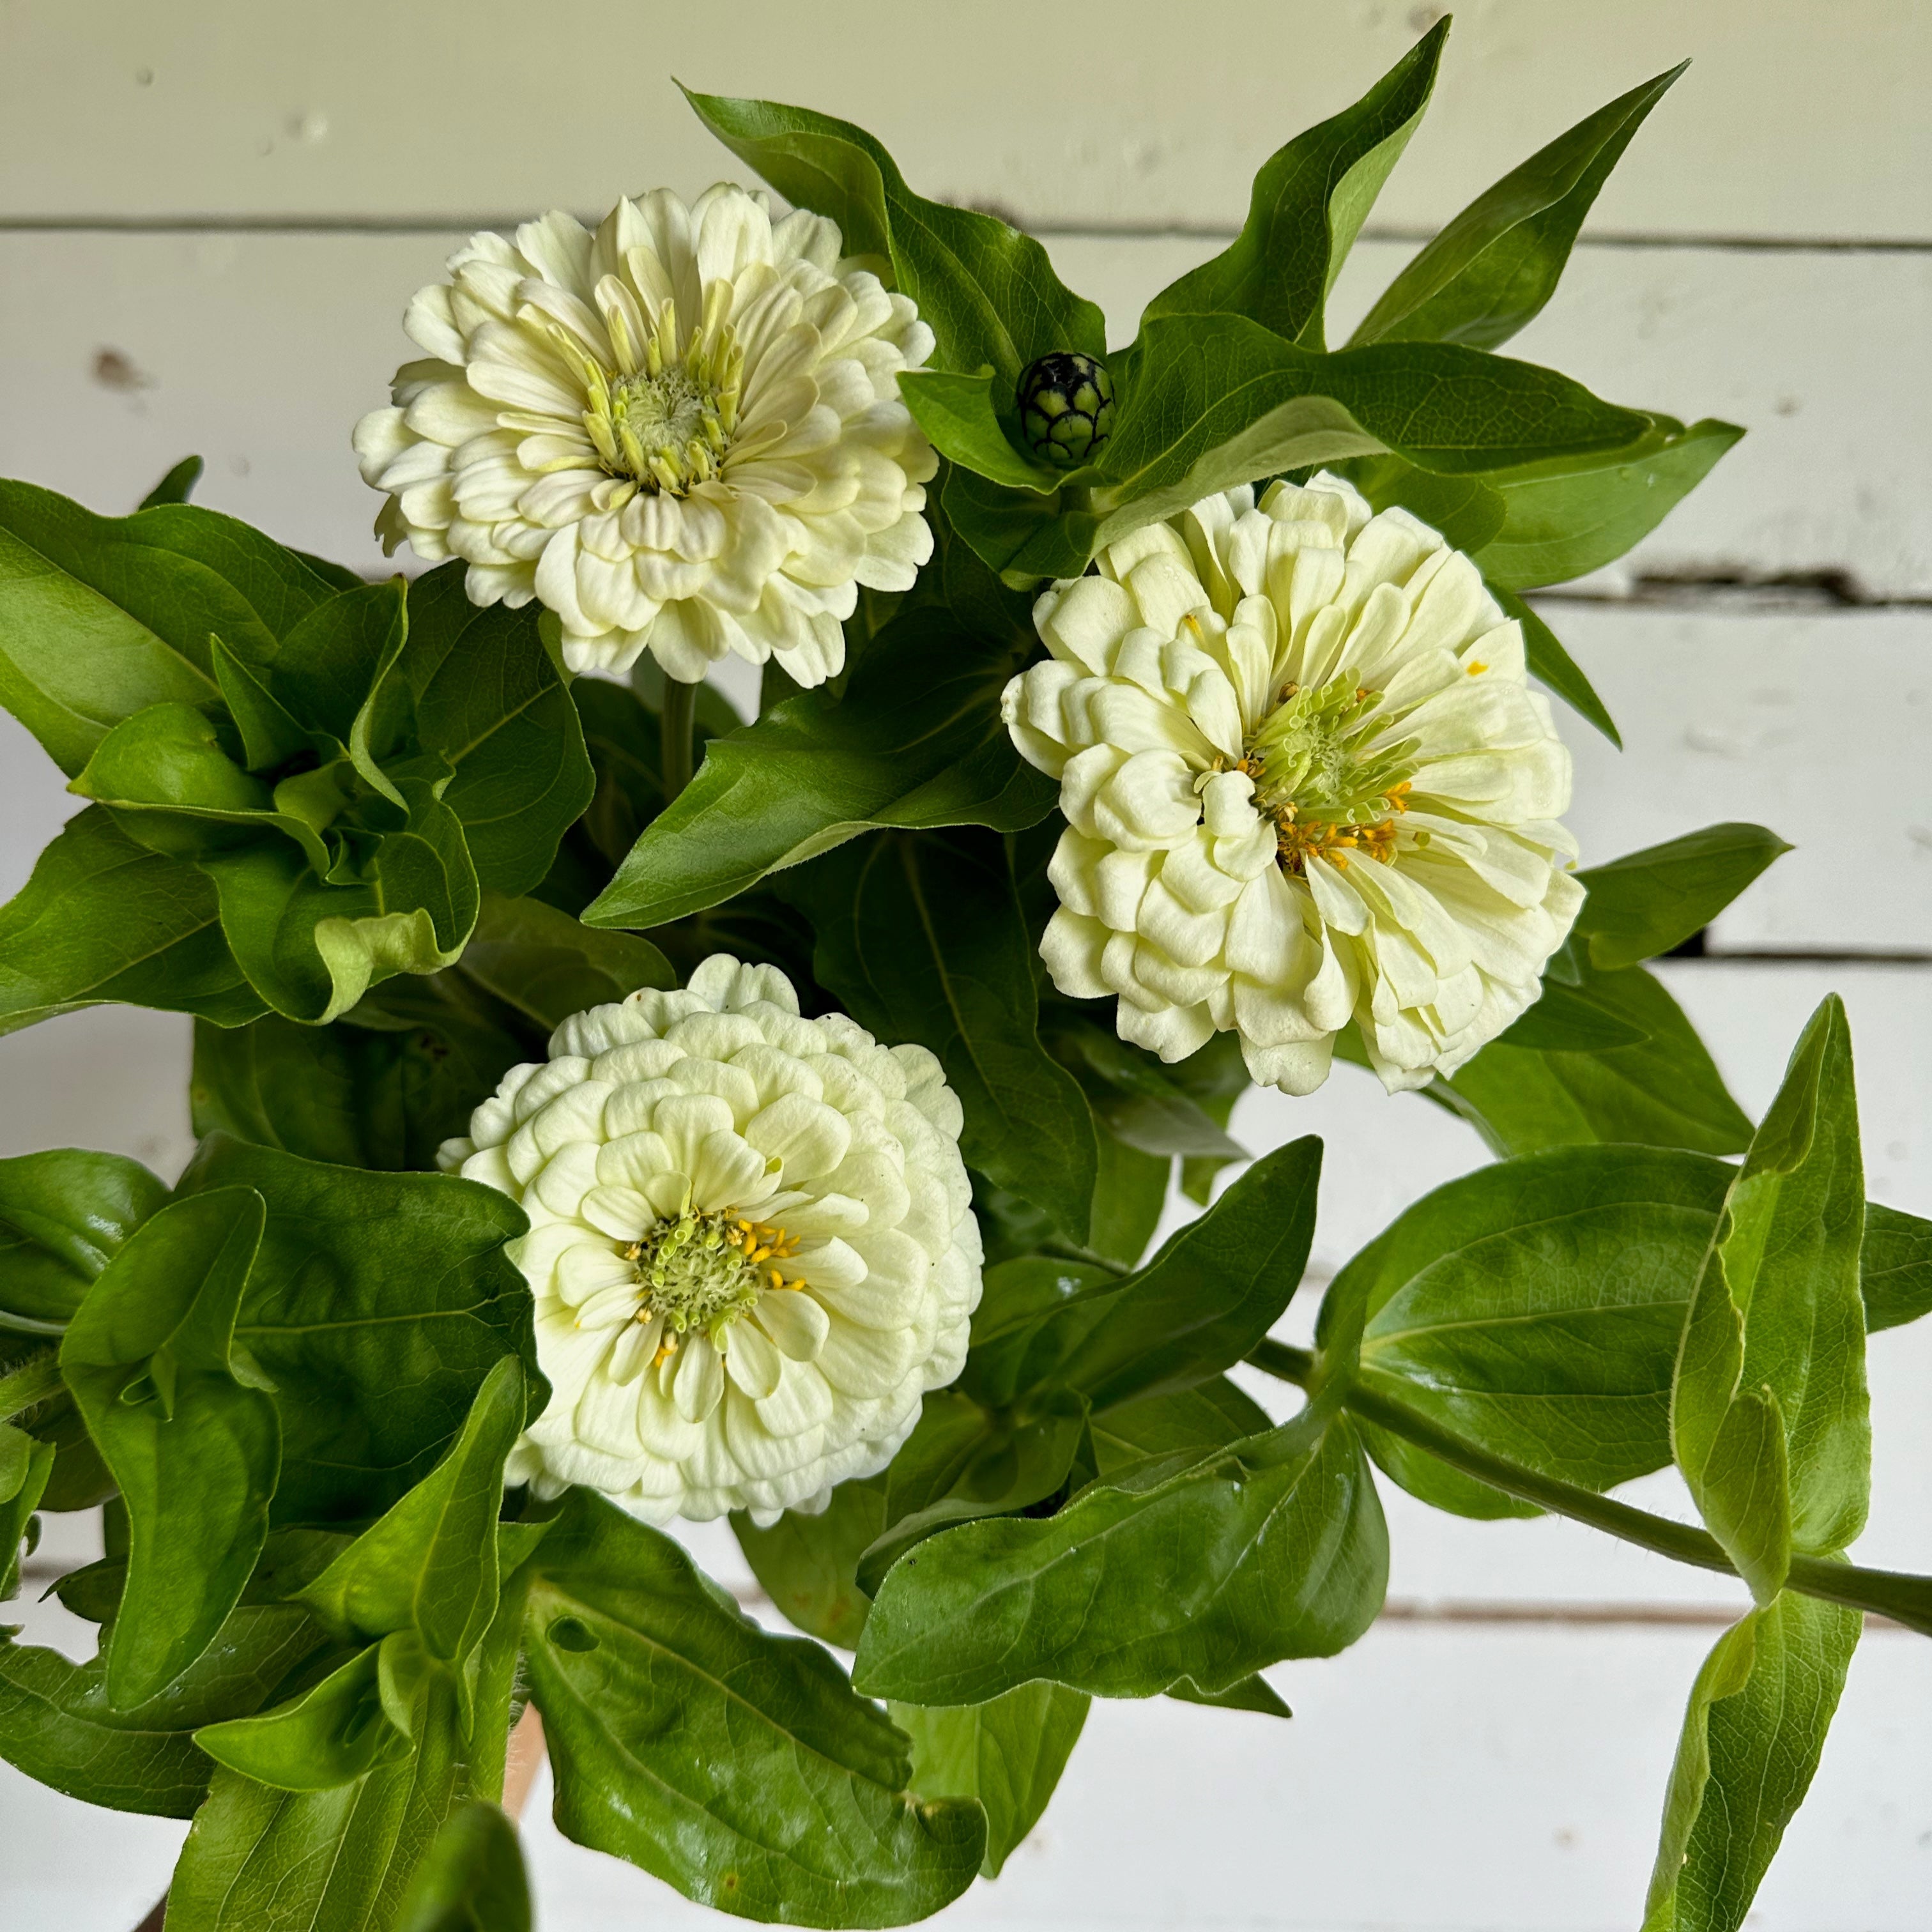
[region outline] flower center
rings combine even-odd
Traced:
[[[764,1291],[798,1288],[802,1282],[784,1279],[777,1264],[796,1253],[799,1242],[781,1228],[743,1219],[726,1210],[700,1213],[687,1208],[681,1215],[660,1221],[624,1253],[634,1266],[642,1296],[636,1319],[643,1323],[662,1316],[666,1330],[661,1353],[676,1352],[676,1337],[698,1329],[715,1342],[728,1325],[756,1304]]]
[[[1321,856],[1346,869],[1350,851],[1360,851],[1385,864],[1395,857],[1396,819],[1407,811],[1414,740],[1376,745],[1382,697],[1343,674],[1317,688],[1288,685],[1249,743],[1238,766],[1255,781],[1254,803],[1276,824],[1279,861],[1291,873],[1304,874],[1309,857]]]
[[[554,332],[582,374],[588,398],[581,419],[604,469],[614,476],[631,479],[647,490],[682,496],[717,473],[737,424],[745,358],[732,329],[723,320],[724,290],[721,284],[707,297],[705,316],[681,356],[678,353],[676,304],[668,299],[661,305],[646,342],[634,344],[620,314],[607,310],[605,317],[619,368],[611,370],[586,354],[560,329]]]

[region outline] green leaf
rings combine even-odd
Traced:
[[[1708,1526],[1764,1605],[1777,1598],[1793,1549],[1814,1556],[1842,1551],[1863,1527],[1869,1496],[1870,1439],[1858,1273],[1864,1202],[1849,1030],[1841,1002],[1833,994],[1821,1005],[1795,1049],[1784,1082],[1730,1187],[1686,1318],[1672,1394],[1672,1432],[1676,1459]]]
[[[1239,237],[1222,254],[1184,276],[1149,304],[1147,317],[1238,311],[1305,346],[1322,347],[1324,302],[1360,226],[1426,110],[1450,22],[1444,17],[1354,106],[1296,137],[1265,164],[1254,182],[1249,216]]]
[[[1916,1321],[1932,1311],[1932,1222],[1875,1203],[1868,1203],[1861,1256],[1861,1288],[1868,1334]]]
[[[332,1020],[354,1006],[370,986],[395,973],[427,974],[454,963],[473,928],[479,907],[478,886],[458,819],[423,780],[406,778],[398,788],[404,802],[403,822],[376,835],[353,878],[320,877],[299,846],[278,836],[197,856],[201,868],[214,880],[224,933],[254,989],[284,1016],[317,1024]]]
[[[1525,641],[1526,665],[1529,671],[1621,750],[1623,744],[1618,728],[1591,683],[1538,613],[1513,592],[1492,581],[1486,586],[1506,615],[1521,624]]]
[[[892,1718],[908,1736],[912,1747],[912,1787],[922,1797],[976,1799],[987,1814],[988,1835],[981,1875],[993,1880],[1042,1816],[1084,1726],[1090,1700],[1082,1694],[1049,1683],[1025,1685],[980,1705],[959,1708],[890,1705]]]
[[[1182,1701],[1221,1709],[1244,1711],[1286,1719],[1292,1718],[1292,1711],[1262,1676],[1256,1674],[1224,1690],[1212,1694],[1202,1691],[1188,1679],[1169,1688],[1164,1694]]]
[[[918,1548],[888,1574],[875,1600],[859,1651],[854,1681],[873,1694],[928,1704],[978,1702],[1042,1678],[1105,1696],[1142,1696],[1166,1690],[1184,1678],[1213,1695],[1284,1658],[1334,1654],[1362,1635],[1380,1607],[1387,1574],[1387,1537],[1372,1480],[1350,1424],[1324,1406],[1279,1429],[1210,1454],[1159,1456],[1095,1483],[1048,1519],[1000,1517],[947,1532]]]
[[[584,914],[586,925],[646,929],[734,898],[772,872],[798,863],[877,826],[915,828],[974,824],[1012,830],[1044,818],[1056,796],[1053,783],[1019,759],[999,714],[1000,697],[1020,658],[1011,642],[964,633],[946,614],[926,608],[898,617],[868,650],[841,700],[822,688],[786,700],[754,724],[708,743],[703,766],[678,800],[646,829],[609,886]]]
[[[886,1526],[884,1478],[845,1482],[833,1490],[827,1509],[816,1516],[787,1512],[770,1527],[758,1528],[742,1513],[731,1516],[732,1526],[752,1572],[787,1619],[808,1635],[848,1650],[856,1649],[870,1601],[856,1583],[858,1559]]]
[[[1505,1046],[1546,1052],[1596,1053],[1619,1047],[1643,1045],[1650,1037],[1642,1027],[1618,1011],[1616,1003],[1599,998],[1595,982],[1572,986],[1553,976],[1545,980],[1537,1001],[1496,1038]]]
[[[173,466],[142,499],[137,507],[142,511],[165,504],[181,504],[187,502],[195,485],[200,482],[205,467],[202,458],[190,454]]]
[[[399,1932],[530,1932],[532,1920],[530,1893],[516,1827],[498,1806],[485,1802],[470,1801],[453,1810],[418,1867],[397,1921]]]
[[[1388,340],[1454,341],[1491,350],[1507,340],[1540,311],[1553,292],[1582,223],[1604,182],[1648,113],[1688,65],[1687,62],[1632,90],[1592,113],[1498,182],[1457,215],[1412,259],[1380,297],[1351,339],[1352,345]]]
[[[936,1054],[964,1112],[960,1149],[966,1162],[1044,1209],[1070,1240],[1082,1243],[1088,1234],[1097,1160],[1091,1116],[1077,1083],[1042,1048],[1037,1034],[1034,946],[1019,908],[1003,842],[976,830],[944,836],[890,836],[845,847],[788,880],[787,895],[808,914],[817,937],[813,974],[861,1024],[884,1040],[916,1042]]]
[[[1217,1034],[1188,1058],[1163,1069],[1165,1077],[1189,1093],[1212,1121],[1226,1129],[1236,1102],[1252,1084],[1242,1056],[1238,1036],[1232,1031]],[[1212,1199],[1213,1182],[1226,1162],[1213,1156],[1184,1156],[1180,1169],[1182,1192],[1198,1205],[1206,1207]]]
[[[1096,550],[1221,489],[1314,464],[1388,452],[1433,473],[1455,476],[1630,446],[1652,428],[1649,416],[1606,404],[1555,371],[1450,345],[1393,344],[1324,355],[1298,347],[1241,315],[1214,314],[1164,317],[1147,322],[1137,342],[1115,360],[1122,397],[1114,431],[1096,460],[1071,479],[1083,496],[1019,495],[971,477],[969,450],[941,448],[956,464],[941,493],[945,511],[974,549],[1010,582],[1080,574]]]
[[[1124,1281],[1098,1282],[998,1328],[976,1333],[961,1387],[997,1407],[1046,1388],[1068,1388],[1088,1397],[1097,1412],[1141,1396],[1187,1388],[1214,1376],[1245,1356],[1279,1318],[1302,1277],[1313,1232],[1322,1143],[1307,1136],[1257,1160],[1204,1216],[1175,1232],[1147,1268]]]
[[[957,1523],[1039,1508],[1092,1476],[1091,1468],[1076,1474],[1088,1428],[1086,1405],[1077,1398],[1051,1399],[1020,1422],[992,1415],[962,1394],[928,1394],[920,1424],[887,1471],[884,1531],[860,1556],[855,1574],[860,1589],[874,1594],[886,1570],[920,1541]]]
[[[10,1424],[0,1423],[0,1602],[4,1602],[18,1593],[20,1553],[52,1476],[56,1453],[54,1444],[34,1440]]]
[[[1141,1398],[1111,1408],[1092,1424],[1092,1439],[1102,1474],[1110,1474],[1132,1462],[1178,1451],[1216,1450],[1268,1430],[1270,1420],[1258,1404],[1225,1377],[1216,1377],[1188,1389]]]
[[[1049,1050],[1079,1081],[1099,1124],[1124,1145],[1146,1154],[1204,1159],[1218,1165],[1248,1158],[1245,1150],[1191,1096],[1178,1076],[1162,1066],[1156,1057],[1088,1020],[1054,1015],[1042,1022],[1042,1036]]]
[[[194,1734],[196,1745],[218,1763],[258,1783],[293,1792],[320,1791],[352,1783],[379,1766],[398,1762],[410,1753],[410,1738],[386,1714],[382,1693],[382,1646],[372,1642],[308,1691],[271,1711],[204,1726]]]
[[[857,127],[805,109],[686,91],[686,98],[712,132],[795,206],[811,208],[838,224],[846,255],[886,256],[896,288],[912,299],[935,337],[934,368],[968,374],[989,365],[1010,398],[1026,366],[1049,352],[1072,350],[1105,356],[1105,320],[1096,305],[1072,294],[1058,280],[1040,244],[993,216],[927,200],[910,192],[885,148]]]
[[[1097,1136],[1099,1155],[1088,1243],[1088,1251],[1120,1268],[1132,1269],[1141,1264],[1164,1208],[1172,1166],[1172,1158],[1139,1152],[1107,1132]]]
[[[183,504],[161,505],[118,520],[98,517],[52,492],[12,481],[0,482],[0,703],[31,730],[65,774],[77,773],[108,728],[152,704],[177,700],[212,711],[220,701],[208,645],[213,633],[252,660],[267,659],[302,618],[330,595],[326,584],[297,556],[236,520]]]
[[[128,1582],[108,1651],[107,1692],[114,1706],[127,1710],[154,1696],[201,1655],[236,1605],[265,1542],[281,1454],[277,1414],[258,1368],[236,1345],[236,1323],[265,1221],[262,1198],[246,1186],[232,1186],[171,1202],[137,1228],[102,1270],[69,1325],[61,1348],[61,1369],[127,1505],[130,1534]]]
[[[392,980],[334,1024],[315,1028],[271,1016],[236,1029],[196,1023],[190,1091],[194,1130],[200,1136],[218,1132],[333,1164],[396,1171],[429,1169],[443,1140],[466,1132],[478,1096],[490,1093],[511,1065],[542,1054],[542,1044],[516,1028],[494,1000],[481,996],[460,968],[437,975]]]
[[[1325,1359],[1344,1366],[1358,1348],[1357,1372],[1370,1387],[1384,1386],[1456,1433],[1535,1471],[1600,1492],[1664,1466],[1671,1458],[1668,1408],[1677,1340],[1732,1170],[1718,1160],[1688,1153],[1615,1146],[1566,1148],[1500,1162],[1445,1184],[1409,1208],[1341,1270],[1324,1298],[1318,1330]],[[1369,1429],[1369,1448],[1394,1480],[1435,1506],[1478,1518],[1535,1513],[1408,1444]]]
[[[934,446],[952,460],[963,464],[976,474],[1006,488],[1046,494],[1057,490],[1066,473],[1036,461],[1016,444],[1002,412],[1010,415],[1016,386],[983,368],[975,373],[954,374],[938,370],[902,372],[898,378],[900,394],[910,412]]]
[[[1724,1633],[1700,1671],[1693,1690],[1666,1798],[1660,1848],[1647,1900],[1642,1932],[1738,1932],[1787,1826],[1810,1785],[1862,1628],[1861,1616],[1838,1606],[1786,1592]]]
[[[165,1186],[138,1162],[117,1155],[64,1148],[0,1160],[0,1330],[52,1335],[62,1332],[93,1281],[136,1228],[161,1208],[169,1196]]]
[[[502,1466],[525,1419],[525,1385],[521,1366],[514,1357],[505,1357],[485,1378],[460,1436],[442,1462],[299,1593],[298,1599],[340,1641],[370,1642],[400,1633],[412,1634],[430,1658],[460,1670],[480,1643],[496,1612],[500,1582],[496,1529],[503,1490]]]
[[[912,1798],[906,1740],[876,1707],[856,1696],[828,1653],[808,1639],[771,1636],[742,1616],[676,1544],[581,1489],[572,1492],[534,1564],[525,1628],[530,1671],[556,1772],[558,1827],[576,1842],[627,1858],[700,1903],[760,1919],[845,1928],[899,1924],[930,1914],[968,1888],[985,1854],[986,1822],[976,1802]]]
[[[530,892],[548,872],[562,834],[590,803],[596,782],[567,680],[540,637],[540,607],[474,606],[463,588],[466,566],[458,561],[425,574],[408,587],[408,642],[398,668],[412,688],[417,739],[424,751],[439,754],[453,771],[441,797],[459,820],[482,885],[512,896]]]
[[[1450,1076],[1439,1078],[1426,1092],[1473,1124],[1495,1152],[1507,1156],[1574,1144],[1632,1142],[1718,1154],[1740,1153],[1750,1141],[1751,1124],[1732,1099],[1702,1043],[1665,987],[1640,968],[1605,973],[1576,959],[1574,947],[1564,956],[1576,974],[1575,986],[1602,1012],[1643,1035],[1642,1042],[1588,1052],[1541,1052],[1494,1041]]]
[[[190,1735],[200,1726],[256,1709],[310,1660],[322,1643],[322,1633],[298,1606],[245,1604],[230,1614],[215,1640],[182,1676],[148,1702],[128,1710],[116,1709],[106,1697],[104,1658],[78,1665],[54,1651],[0,1641],[0,1757],[38,1781],[72,1797],[117,1810],[179,1818],[191,1816],[206,1795],[212,1765]]]
[[[1500,530],[1474,555],[1491,584],[1516,591],[1568,581],[1594,571],[1623,556],[1654,529],[1744,435],[1742,428],[1715,419],[1705,419],[1685,429],[1658,428],[1629,446],[1594,454],[1537,460],[1485,476],[1484,482],[1503,497],[1507,516]]]
[[[98,805],[79,813],[43,852],[26,887],[0,910],[0,1032],[8,1032],[85,1006],[116,1002],[196,1013],[225,1026],[242,1024],[265,1011],[265,1004],[249,986],[222,934],[214,887],[196,867],[139,845]]]
[[[1707,925],[1778,857],[1794,848],[1762,826],[1726,822],[1584,870],[1576,876],[1588,894],[1574,929],[1588,937],[1590,962],[1600,970],[1625,968],[1670,952]]]
[[[489,895],[460,962],[460,974],[546,1033],[590,1006],[616,1001],[641,986],[668,988],[676,983],[672,968],[657,946],[629,934],[587,927],[541,900]]]
[[[267,1201],[267,1220],[236,1334],[274,1383],[284,1446],[275,1513],[278,1522],[365,1521],[380,1514],[426,1475],[463,1429],[479,1388],[502,1357],[519,1355],[529,1376],[532,1412],[540,1412],[548,1388],[536,1372],[529,1288],[502,1246],[527,1229],[523,1211],[496,1190],[449,1175],[381,1174],[330,1166],[215,1136],[203,1143],[179,1184],[184,1194],[230,1186],[254,1186]]]
[[[322,1791],[289,1792],[257,1784],[224,1768],[218,1771],[188,1836],[170,1889],[167,1911],[173,1932],[361,1932],[394,1924],[412,1879],[464,1786],[464,1752],[454,1685],[443,1672],[424,1678],[408,1718],[415,1750],[351,1782]]]

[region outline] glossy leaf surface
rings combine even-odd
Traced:
[[[157,1695],[201,1655],[236,1604],[264,1544],[280,1463],[280,1422],[259,1369],[236,1346],[236,1324],[265,1225],[262,1198],[248,1186],[231,1186],[171,1202],[136,1228],[102,1271],[68,1327],[61,1350],[61,1369],[126,1504],[131,1530],[128,1582],[108,1649],[107,1692],[116,1708],[129,1710]]]
[[[184,1193],[236,1185],[255,1187],[268,1204],[262,1240],[236,1334],[274,1382],[284,1440],[283,1473],[274,1506],[278,1522],[365,1521],[386,1509],[430,1470],[460,1432],[487,1375],[506,1354],[520,1354],[531,1380],[532,1405],[547,1398],[536,1370],[529,1288],[502,1246],[526,1229],[522,1211],[498,1192],[449,1175],[379,1174],[329,1166],[217,1136],[203,1143],[180,1184]]]
[[[907,1741],[876,1707],[855,1696],[832,1658],[809,1639],[772,1637],[743,1617],[674,1543],[582,1490],[573,1492],[535,1562],[525,1624],[530,1672],[556,1774],[556,1820],[568,1837],[637,1863],[699,1902],[750,1917],[815,1925],[886,1926],[928,1916],[967,1888],[985,1856],[986,1819],[975,1802],[912,1798]]]

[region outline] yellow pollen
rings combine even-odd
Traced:
[[[1490,668],[1484,662],[1476,660],[1470,662],[1466,668],[1467,674],[1474,676],[1485,672]]]

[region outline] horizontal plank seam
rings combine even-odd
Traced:
[[[0,232],[232,233],[399,236],[466,232],[477,229],[510,230],[544,212],[533,209],[518,212],[416,213],[388,216],[350,214],[277,214],[260,211],[230,214],[65,214],[0,215]],[[1577,248],[1759,254],[1932,254],[1932,237],[1753,236],[1718,233],[1613,231],[1586,232],[1578,238]],[[1236,230],[1224,226],[1160,223],[1026,220],[1008,208],[983,203],[976,206],[1042,239],[1196,242],[1221,244],[1233,240]],[[1425,227],[1370,225],[1360,232],[1360,241],[1418,244],[1432,238],[1437,230]],[[578,212],[578,218],[592,224],[602,216]]]

